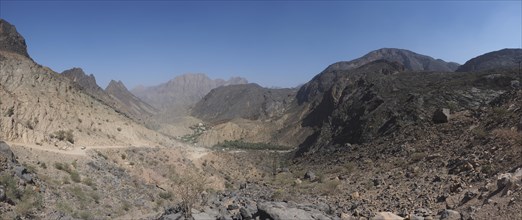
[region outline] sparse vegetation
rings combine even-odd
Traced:
[[[66,131],[62,130],[59,130],[50,135],[51,138],[55,138],[59,140],[60,141],[64,141],[64,140],[69,142],[73,144],[74,144],[74,138],[73,131],[71,130]]]
[[[69,165],[66,163],[62,163],[56,162],[54,165],[55,168],[59,170],[61,170],[68,173],[70,175],[70,179],[75,182],[77,183],[81,182],[81,178],[79,173],[75,170],[71,169],[70,165]],[[72,162],[75,163],[76,161]],[[75,167],[74,164],[73,167]]]
[[[41,208],[42,204],[42,199],[41,195],[36,192],[31,188],[25,187],[19,188],[14,176],[7,174],[3,174],[0,178],[0,185],[4,186],[5,194],[6,198],[16,204],[15,212],[22,216],[26,216],[30,217],[37,210]]]
[[[177,195],[179,196],[182,202],[182,208],[184,212],[186,218],[191,219],[191,211],[193,206],[200,202],[200,196],[203,191],[205,191],[205,186],[207,183],[206,179],[203,174],[192,172],[187,172],[182,175],[175,175],[178,177],[174,179],[175,183],[178,187]]]
[[[177,138],[179,140],[186,143],[191,143],[193,144],[198,142],[198,138],[205,132],[210,129],[207,124],[200,123],[189,127],[193,132],[192,134],[188,134]]]

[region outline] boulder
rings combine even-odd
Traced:
[[[17,160],[16,159],[13,152],[11,151],[10,146],[5,143],[4,141],[0,141],[0,162],[5,161],[9,163],[13,163]]]
[[[461,218],[461,214],[458,212],[453,210],[445,209],[441,214],[440,220],[460,220]]]
[[[450,117],[450,109],[444,108],[440,109],[437,109],[434,113],[432,119],[433,122],[438,124],[439,123],[446,123],[449,121]]]
[[[3,185],[0,185],[0,202],[2,202],[6,200],[6,193]]]
[[[332,218],[327,216],[320,211],[311,207],[306,207],[307,210],[291,206],[287,203],[281,202],[262,202],[258,204],[258,213],[261,219],[285,220],[290,219],[310,220],[321,219],[327,220]]]
[[[306,172],[304,176],[304,179],[308,179],[310,181],[315,181],[317,177],[316,177],[315,173],[309,170],[309,171]]]
[[[33,175],[30,173],[28,171],[25,167],[21,165],[18,165],[14,167],[15,174],[21,179],[29,183],[31,183],[33,180]]]
[[[518,184],[522,179],[522,168],[518,168],[514,173],[508,173],[500,174],[497,179],[497,190],[502,190],[504,195],[505,194],[506,194],[508,190],[512,189],[517,186],[517,182]]]
[[[253,217],[249,210],[243,207],[241,207],[240,210],[239,209],[242,219],[247,220],[253,219],[251,218]]]
[[[370,219],[373,220],[400,220],[405,219],[401,217],[390,212],[380,212],[375,215],[375,216]]]

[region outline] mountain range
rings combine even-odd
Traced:
[[[24,38],[6,21],[0,18],[0,211],[2,218],[19,219],[362,219],[520,219],[522,207],[522,98],[520,65],[522,49],[506,49],[481,55],[460,65],[401,49],[386,48],[373,51],[358,59],[332,64],[299,88],[268,89],[240,78],[213,80],[202,74],[186,74],[158,86],[135,88],[130,93],[122,82],[114,80],[104,90],[98,86],[94,77],[77,68],[58,73],[33,61],[28,53]],[[172,132],[179,127],[188,132],[180,137]],[[169,119],[182,116],[182,123]]]

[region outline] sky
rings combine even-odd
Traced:
[[[58,72],[75,67],[81,67],[89,74],[94,74],[100,86],[104,88],[111,79],[120,80],[129,88],[141,85],[149,86],[159,84],[186,73],[206,73],[209,77],[227,79],[233,76],[240,76],[266,87],[292,87],[306,82],[334,62],[352,60],[380,48],[401,48],[449,61],[461,63],[479,55],[504,48],[520,48],[522,44],[522,1],[349,1],[176,1],[158,0],[154,1],[108,0],[75,1],[55,0],[0,0],[0,17],[15,25],[18,31],[25,37],[29,53],[35,61]]]

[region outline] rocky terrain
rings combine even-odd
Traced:
[[[517,68],[506,60],[516,60],[520,49],[506,55],[504,50],[470,60],[477,69],[455,72],[455,65],[404,50],[386,49],[376,51],[362,58],[329,67],[299,89],[266,89],[253,84],[224,86],[214,89],[197,104],[192,113],[204,121],[186,116],[182,125],[193,134],[172,138],[150,129],[108,101],[118,100],[131,111],[148,107],[132,97],[121,83],[113,81],[105,91],[96,87],[95,80],[77,69],[67,74],[59,74],[34,62],[27,54],[23,38],[6,20],[0,20],[0,180],[0,214],[6,219],[279,219],[522,219],[522,92]],[[165,120],[167,125],[159,125],[163,133],[169,132],[172,121]],[[398,60],[379,58],[383,54],[403,57]],[[217,142],[221,148],[212,147]]]

